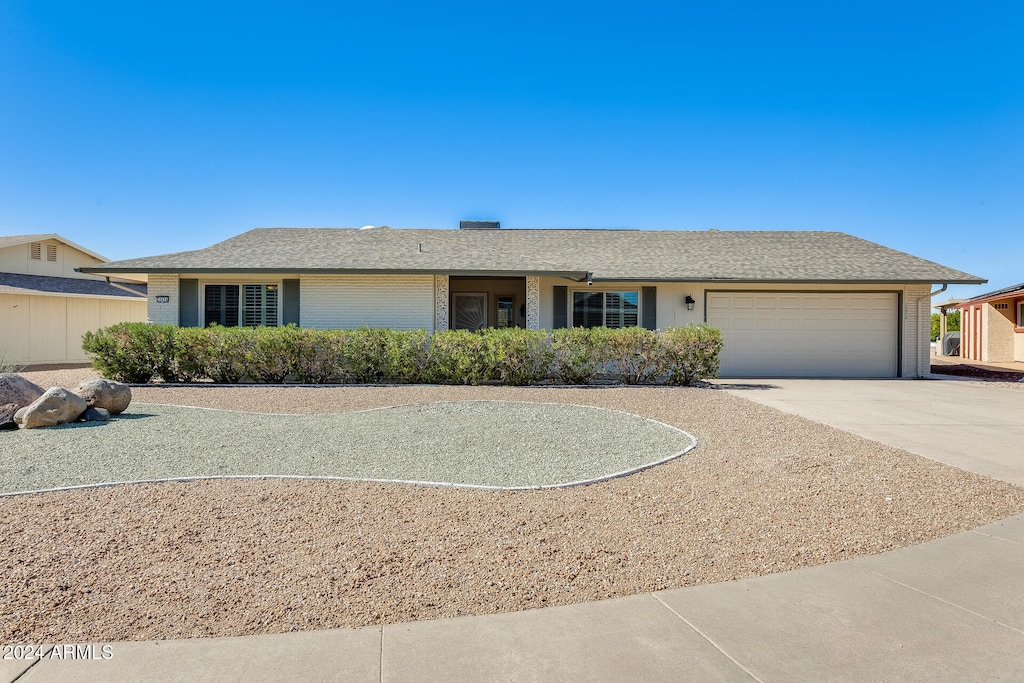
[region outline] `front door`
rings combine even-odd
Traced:
[[[453,329],[481,330],[488,327],[488,295],[484,293],[469,293],[457,292],[452,294],[453,303],[452,324]]]

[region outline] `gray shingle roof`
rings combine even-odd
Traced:
[[[145,298],[147,289],[146,285],[130,284],[122,285],[136,292],[134,294],[100,280],[7,273],[0,273],[0,293],[21,293],[70,294],[94,296],[121,297],[128,299]]]
[[[943,283],[972,284],[985,282],[982,278],[839,232],[786,231],[666,231],[554,229],[509,229],[485,230],[420,229],[261,228],[252,230],[202,250],[114,262],[82,270],[99,273],[181,272],[404,273],[534,275],[550,274],[582,278],[592,272],[594,281],[710,281]]]

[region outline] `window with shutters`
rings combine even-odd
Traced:
[[[611,328],[634,327],[639,325],[639,291],[610,291],[606,292],[574,291],[572,295],[572,327],[606,327]]]
[[[29,244],[29,256],[31,260],[42,260],[42,242],[33,242]]]
[[[213,324],[229,327],[240,326],[256,327],[261,326],[276,327],[279,323],[279,284],[207,284],[204,288],[204,325],[208,327]]]
[[[57,262],[57,244],[46,244],[46,261],[51,262]]]

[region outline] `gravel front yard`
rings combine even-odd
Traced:
[[[225,480],[129,485],[0,498],[0,643],[108,641],[239,635],[357,626],[544,607],[720,581],[814,565],[895,549],[972,528],[1024,510],[1024,490],[928,460],[714,390],[678,388],[524,389],[490,387],[171,388],[135,388],[135,401],[275,413],[335,413],[400,404],[471,400],[569,403],[629,412],[673,425],[696,436],[699,446],[682,457],[627,477],[579,488],[501,492],[338,481],[278,480]],[[39,384],[73,386],[86,370],[26,374]],[[187,428],[177,435],[183,443],[192,438]]]
[[[134,402],[109,424],[79,423],[50,429],[19,430],[6,436],[0,471],[0,494],[104,483],[200,477],[257,475],[349,478],[509,488],[551,486],[608,478],[678,456],[695,445],[694,438],[676,428],[630,414],[587,406],[497,401],[464,401],[407,405],[343,413],[308,415],[259,414]]]

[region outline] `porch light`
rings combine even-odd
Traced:
[[[684,300],[687,310],[693,310],[696,302],[690,294],[686,295]]]

